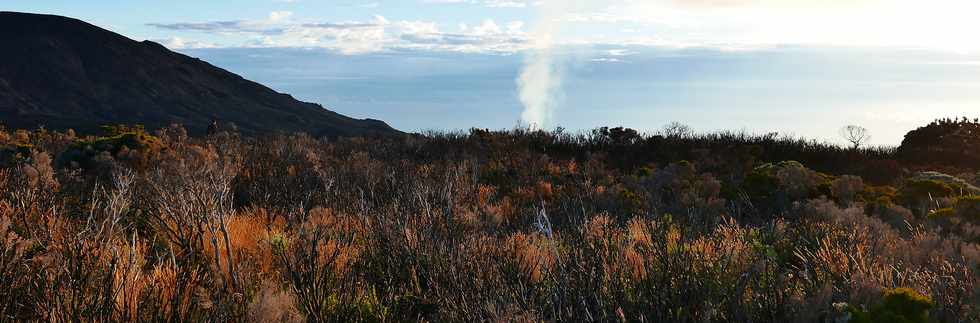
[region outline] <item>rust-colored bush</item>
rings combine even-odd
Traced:
[[[125,136],[139,129],[121,128],[103,138],[75,138],[79,146],[58,144],[75,136],[30,132],[0,134],[0,145],[25,144],[25,152],[0,167],[0,285],[0,321],[371,321],[501,321],[820,322],[843,318],[851,307],[873,313],[883,303],[918,306],[919,298],[895,303],[894,287],[910,288],[930,296],[931,307],[917,307],[913,316],[940,322],[980,321],[976,270],[980,257],[970,185],[899,178],[903,190],[867,185],[857,176],[831,176],[862,169],[855,162],[894,159],[888,150],[840,151],[807,141],[730,134],[700,136],[682,131],[650,137],[628,129],[605,129],[589,135],[523,130],[418,135],[404,138],[314,138],[301,134],[249,139],[225,132],[193,139],[175,125],[142,139]],[[101,152],[86,157],[108,167],[74,167],[51,160],[86,144]],[[925,201],[929,212],[916,217],[906,207]],[[799,162],[759,163],[799,158]]]

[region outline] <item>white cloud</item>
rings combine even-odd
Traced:
[[[524,8],[530,5],[526,2],[518,1],[494,0],[487,0],[489,1],[484,1],[484,5],[488,7],[499,8]]]
[[[594,58],[590,60],[593,62],[602,63],[623,63],[624,61],[618,58],[602,57],[598,58]]]
[[[490,8],[525,8],[533,6],[539,6],[541,1],[517,0],[424,0],[423,2],[431,4],[466,4],[479,5]]]
[[[699,46],[747,48],[770,45],[865,46],[880,47],[915,47],[963,52],[980,51],[980,38],[975,37],[975,31],[980,29],[980,19],[975,18],[980,9],[980,2],[966,0],[674,0],[561,0],[564,6],[577,9],[550,19],[559,19],[575,26],[575,34],[556,35],[556,43],[635,43],[638,35],[651,39],[657,39],[657,43],[692,44]],[[514,7],[519,8],[540,7],[543,0],[422,0],[428,3],[448,3],[478,5],[488,7]],[[610,29],[618,31],[611,34],[597,31]]]
[[[973,35],[975,30],[980,30],[980,19],[975,18],[975,13],[980,11],[980,2],[959,0],[672,0],[610,0],[590,2],[606,4],[604,9],[579,11],[561,18],[577,24],[618,26],[618,30],[642,31],[662,41],[674,43],[692,43],[718,47],[727,45],[748,46],[790,44],[794,45],[915,47],[959,51],[980,50],[980,40]],[[624,37],[625,32],[616,36]]]
[[[269,21],[274,23],[277,22],[282,22],[287,21],[292,17],[293,13],[289,11],[273,11],[275,12],[270,12],[269,17]]]
[[[304,22],[293,18],[292,12],[272,12],[266,20],[223,21],[191,23],[149,24],[154,27],[174,31],[207,33],[232,39],[224,47],[303,47],[324,48],[348,54],[366,53],[400,49],[509,54],[525,48],[526,38],[523,22],[515,21],[502,26],[492,19],[484,20],[481,24],[473,26],[462,25],[455,31],[447,31],[434,22],[426,21],[390,21],[382,16],[375,16],[371,21],[327,22]],[[176,48],[184,47],[186,43],[172,42]]]
[[[168,48],[173,49],[188,49],[209,48],[213,48],[217,47],[215,44],[204,42],[186,40],[180,37],[171,37],[173,38],[166,39],[154,40],[154,41],[163,45]]]
[[[914,47],[962,52],[980,51],[980,39],[973,35],[980,27],[980,20],[973,17],[980,9],[980,2],[959,0],[935,0],[928,2],[917,0],[565,0],[563,5],[571,9],[547,18],[560,21],[569,28],[550,36],[554,45],[593,45],[597,44],[684,47],[698,46],[734,50],[744,50],[784,45],[884,47]],[[529,35],[523,22],[501,22],[499,17],[475,24],[446,27],[445,22],[390,20],[380,17],[373,20],[323,23],[298,20],[290,11],[271,12],[265,19],[157,24],[151,26],[175,31],[207,33],[221,37],[208,36],[226,46],[298,46],[331,48],[349,54],[401,48],[475,52],[514,53],[535,42],[535,35]],[[432,4],[457,4],[488,7],[543,8],[541,0],[420,0]],[[186,39],[194,38],[193,34],[178,34]],[[366,3],[373,7],[377,2]]]

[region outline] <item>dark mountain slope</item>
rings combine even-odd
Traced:
[[[197,59],[173,52],[158,44],[149,41],[139,42],[75,19],[57,16],[6,12],[0,12],[0,105],[0,122],[10,128],[34,128],[42,124],[51,130],[73,128],[82,132],[92,132],[103,124],[140,123],[152,129],[179,122],[193,132],[202,133],[212,119],[235,123],[243,133],[253,134],[302,131],[316,135],[334,136],[398,134],[382,121],[353,119],[325,109],[320,105],[302,102]]]

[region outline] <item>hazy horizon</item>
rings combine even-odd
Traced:
[[[722,51],[704,48],[677,49],[646,47],[629,47],[630,55],[616,56],[616,61],[592,59],[570,67],[552,128],[560,126],[570,130],[586,130],[603,126],[625,126],[652,132],[675,120],[700,131],[730,130],[760,133],[776,132],[841,143],[837,129],[849,124],[859,124],[871,130],[874,145],[899,145],[905,133],[938,118],[976,115],[975,103],[980,101],[980,57],[919,50],[900,52],[850,48],[824,49],[788,47],[749,51]],[[304,100],[323,104],[327,108],[353,117],[381,119],[403,131],[468,129],[472,127],[498,129],[515,127],[520,120],[521,105],[514,82],[523,57],[476,54],[398,52],[355,56],[334,54],[314,49],[187,49],[182,51]],[[600,53],[611,49],[591,48],[582,50]]]

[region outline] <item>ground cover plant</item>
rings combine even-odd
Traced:
[[[932,130],[918,130],[902,148],[843,147],[790,137],[736,133],[695,134],[678,125],[650,135],[623,128],[604,128],[585,133],[527,130],[450,132],[374,138],[315,138],[298,133],[249,138],[227,129],[193,139],[179,126],[150,131],[137,127],[107,127],[101,137],[44,131],[0,131],[0,285],[0,321],[216,321],[289,322],[514,321],[723,322],[977,322],[980,318],[977,266],[980,261],[980,205],[977,170],[943,147],[926,148],[929,134],[976,124],[965,120],[937,122]]]

